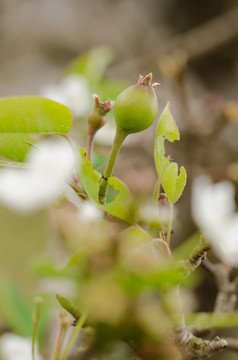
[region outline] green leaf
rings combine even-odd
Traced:
[[[142,292],[148,289],[156,289],[164,291],[171,287],[181,283],[183,279],[183,275],[179,272],[178,272],[176,267],[171,264],[167,266],[159,268],[155,271],[151,272],[151,273],[146,271],[140,273],[136,272],[124,272],[121,270],[118,274],[118,278],[117,280],[124,289],[128,294],[137,294]]]
[[[178,175],[178,166],[176,162],[171,162],[170,157],[165,157],[165,148],[164,144],[165,140],[172,142],[180,139],[179,132],[174,119],[171,114],[170,109],[170,105],[168,102],[165,108],[162,113],[157,126],[156,133],[155,143],[154,148],[154,156],[155,164],[159,179],[170,202],[174,203],[178,200],[182,193],[185,186],[187,177],[186,172],[184,167],[181,167]]]
[[[177,126],[173,117],[170,111],[170,103],[168,102],[160,117],[157,127],[156,132],[156,137],[160,135],[161,135],[167,140],[171,142],[173,142],[180,139],[180,135]]]
[[[170,202],[173,203],[174,196],[175,192],[177,175],[178,175],[178,167],[177,163],[173,163],[170,163],[168,167],[165,170],[163,174],[162,183],[162,185],[166,194],[167,195]]]
[[[170,163],[170,159],[165,156],[165,151],[164,142],[165,140],[163,136],[161,135],[160,135],[156,138],[155,142],[155,146],[154,155],[156,169],[159,177],[162,177],[164,171]]]
[[[61,278],[70,279],[75,278],[76,275],[75,272],[70,269],[60,268],[50,260],[45,259],[36,261],[32,264],[31,269],[32,273],[36,276],[39,277],[56,278],[54,279]]]
[[[93,168],[96,169],[100,167],[106,163],[108,159],[108,156],[102,155],[103,154],[98,154],[94,152],[92,156],[92,160]]]
[[[176,185],[173,199],[173,203],[174,203],[178,200],[182,193],[186,184],[187,176],[185,168],[183,166],[181,167],[180,168],[180,172],[176,180]]]
[[[178,167],[177,163],[173,162],[174,163],[170,163],[164,171],[162,179],[162,185],[166,194],[167,194],[168,198],[171,203],[175,203],[181,195],[185,186],[186,182],[186,172],[183,166],[182,168],[181,166],[179,176],[178,173]]]
[[[69,259],[68,262],[63,269],[64,271],[69,272],[72,274],[71,279],[76,281],[79,283],[81,280],[82,274],[86,273],[85,272],[85,269],[88,268],[88,257],[87,252],[80,250],[78,251],[73,253]]]
[[[61,306],[75,318],[75,320],[78,320],[81,315],[81,313],[78,308],[73,305],[69,300],[62,296],[58,294],[56,294],[56,297]]]
[[[102,177],[102,176],[97,170],[93,169],[91,164],[89,160],[86,157],[86,152],[85,150],[81,148],[78,154],[79,165],[78,174],[79,180],[86,193],[90,200],[91,200],[95,203],[98,204],[99,183]]]
[[[142,244],[152,241],[152,237],[143,229],[136,226],[131,226],[125,230],[123,234],[124,242],[129,241],[132,245],[133,243],[133,247],[136,247]]]
[[[124,80],[112,79],[103,79],[100,83],[100,85],[98,89],[97,88],[97,92],[100,97],[102,101],[106,101],[108,98],[112,99],[116,99],[121,92],[126,88],[129,87],[129,83],[128,82]]]
[[[30,144],[35,144],[36,140],[31,137],[28,133],[51,134],[62,134],[66,133],[70,130],[72,123],[72,116],[67,107],[51,100],[38,97],[20,97],[18,98],[6,98],[0,99],[0,155],[9,159],[20,162],[24,161],[28,151],[30,150]]]
[[[98,46],[85,53],[81,55],[71,62],[65,72],[65,75],[74,74],[80,74],[84,76],[88,80],[89,84],[93,87],[97,86],[104,76],[106,70],[108,66],[113,60],[113,54],[110,48],[106,46]]]
[[[64,134],[69,132],[73,122],[72,115],[67,107],[51,100],[39,97],[30,96],[28,97],[4,98],[0,99],[0,133],[29,133],[52,134]]]
[[[119,193],[114,200],[104,205],[100,205],[104,211],[105,211],[117,217],[130,223],[133,223],[134,221],[129,212],[127,206],[131,196],[129,191],[125,184],[118,179],[114,177],[109,177],[108,180],[108,184],[112,186],[116,191],[119,191]]]
[[[128,189],[125,184],[118,179],[114,177],[108,178],[108,182],[115,190],[119,192],[114,200],[104,205],[99,202],[98,197],[99,189],[100,185],[100,181],[103,175],[93,168],[90,162],[86,157],[86,152],[84,149],[80,149],[78,159],[79,164],[78,169],[78,177],[81,184],[89,199],[95,203],[98,207],[114,216],[115,216],[130,223],[134,223],[134,220],[128,209],[128,204],[130,200],[130,193]]]
[[[0,133],[0,155],[6,158],[16,161],[23,162],[28,152],[31,148],[30,144],[35,144],[36,140],[31,137],[30,135],[26,134],[8,134]]]
[[[0,301],[1,315],[8,326],[16,332],[23,336],[32,336],[33,324],[31,314],[31,307],[25,302],[21,293],[15,284],[9,281],[5,281],[5,282],[1,287]]]
[[[170,111],[170,103],[168,102],[159,119],[156,131],[154,151],[154,157],[156,169],[159,177],[161,177],[164,171],[169,164],[170,163],[169,158],[165,157],[165,152],[164,141],[167,140],[173,142],[180,139],[180,137],[178,129],[174,119]]]
[[[184,260],[188,258],[190,254],[193,250],[198,244],[200,240],[201,234],[198,232],[195,233],[185,241],[173,250],[172,254],[173,258],[176,261],[184,259],[182,260]]]

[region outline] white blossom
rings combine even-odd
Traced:
[[[74,204],[77,209],[77,215],[80,222],[89,225],[87,224],[93,223],[97,221],[102,219],[104,215],[104,212],[95,204],[89,200],[83,200],[79,198],[79,197],[73,189],[67,184],[64,188],[64,193],[69,201],[73,204]]]
[[[101,219],[102,219],[103,215],[104,214],[102,210],[99,209],[96,205],[91,202],[87,200],[85,201],[81,201],[79,208],[78,206],[79,211],[78,212],[78,216],[81,222],[89,224],[89,223],[93,223]]]
[[[24,338],[10,333],[6,333],[1,336],[0,341],[0,356],[2,360],[32,360],[32,340],[29,338]],[[38,360],[42,360],[42,358],[39,354],[37,349],[36,347],[35,355],[35,359]]]
[[[95,142],[100,145],[111,146],[113,143],[115,136],[116,130],[116,126],[114,121],[107,121],[107,123],[96,133],[95,138]]]
[[[151,204],[145,204],[139,208],[138,215],[139,220],[140,220],[149,224],[155,223],[153,224],[167,225],[169,221],[170,213],[170,211],[168,207],[164,206],[158,206],[156,207]]]
[[[45,97],[63,104],[67,106],[70,109],[74,116],[78,117],[82,117],[88,114],[92,106],[92,98],[87,80],[83,76],[72,74],[65,77],[60,81],[58,85],[48,85],[44,87],[41,91],[41,96]]]
[[[32,148],[29,152],[26,162],[29,163],[29,168],[25,169],[19,168],[15,169],[7,168],[0,170],[0,202],[11,209],[19,211],[33,211],[43,208],[57,200],[64,190],[65,184],[74,166],[75,158],[71,145],[62,137],[57,139],[52,139],[44,140],[39,143],[37,148]]]
[[[107,146],[112,146],[115,137],[116,131],[116,126],[115,119],[111,119],[106,122],[106,123],[102,128],[98,130],[95,136],[95,142],[100,145]],[[138,133],[134,134],[130,134],[130,136],[127,136],[125,140],[124,141],[123,146],[130,146],[133,144],[137,144],[138,142],[143,143],[143,136]]]
[[[212,183],[208,177],[199,177],[194,181],[192,191],[192,213],[195,221],[202,231],[204,231],[218,255],[223,261],[232,266],[238,267],[238,214],[235,210],[235,203],[234,199],[235,191],[233,186],[230,182],[225,181],[215,184]]]

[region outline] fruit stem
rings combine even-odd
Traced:
[[[100,183],[99,196],[99,200],[101,204],[105,204],[108,188],[108,181],[107,183],[108,178],[112,175],[113,171],[121,146],[127,135],[122,129],[118,128],[117,128],[115,136],[110,155],[105,171]]]
[[[170,243],[170,239],[172,230],[173,216],[173,205],[170,201],[169,204],[169,218],[167,232],[167,237],[166,241],[169,247]]]
[[[157,209],[158,203],[159,194],[160,194],[161,181],[160,177],[159,177],[156,183],[153,197],[153,203],[155,208]]]
[[[89,132],[88,134],[87,143],[87,157],[92,164],[92,153],[93,149],[94,135],[96,135]]]

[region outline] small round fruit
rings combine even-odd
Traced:
[[[122,130],[127,134],[135,133],[144,130],[150,126],[155,119],[158,111],[158,103],[154,88],[158,83],[151,85],[152,75],[151,73],[145,77],[140,76],[137,84],[128,88],[121,92],[115,102],[114,111],[116,123],[118,128]]]

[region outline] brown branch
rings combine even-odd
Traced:
[[[186,328],[176,330],[176,341],[178,345],[181,350],[181,352],[185,352],[187,358],[192,359],[203,359],[211,357],[215,353],[223,350],[227,348],[228,344],[227,340],[217,337],[211,340],[205,340],[199,337],[195,336]]]
[[[214,353],[221,351],[227,348],[228,345],[226,340],[218,337],[216,337],[210,341],[208,340],[204,340],[200,338],[196,337],[193,337],[189,342],[186,347],[186,351],[191,359],[203,359],[211,357]]]
[[[199,244],[194,248],[189,256],[187,260],[178,261],[178,267],[182,269],[185,273],[185,277],[187,277],[200,266],[203,261],[205,260],[207,252],[211,247],[210,245],[205,238],[206,237],[201,236]]]
[[[232,281],[230,278],[231,268],[222,263],[214,264],[207,260],[202,263],[202,266],[207,272],[214,277],[218,290],[214,308],[214,312],[219,313],[225,313],[234,311],[237,301],[238,277]]]
[[[236,6],[230,9],[226,12],[212,19],[205,22],[201,25],[189,31],[184,34],[179,35],[170,42],[169,47],[172,49],[177,48],[181,48],[187,51],[189,58],[196,58],[202,55],[204,55],[226,44],[238,36],[238,25],[237,21],[238,11],[238,7]]]
[[[219,313],[225,312],[224,313],[235,311],[235,308],[237,300],[237,286],[235,282],[230,280],[230,276],[231,268],[227,267],[225,264],[221,263],[214,265],[215,269],[215,278],[218,290],[214,308],[214,312]]]
[[[226,340],[228,344],[228,350],[232,350],[233,351],[238,352],[238,339],[234,338],[226,338]]]
[[[155,49],[142,54],[137,54],[136,61],[140,68],[149,64],[154,64],[155,60],[160,58],[161,54],[169,54],[174,53],[175,50],[182,49],[187,55],[189,61],[205,56],[210,53],[233,41],[238,38],[238,24],[237,20],[238,16],[238,6],[233,6],[227,11],[184,33],[180,34],[166,42],[162,50]],[[135,63],[135,56],[115,63],[110,67],[109,71],[115,73],[122,68],[131,68]]]
[[[189,276],[192,271],[202,264],[203,268],[211,275],[213,276],[217,284],[218,292],[213,312],[226,313],[234,311],[237,301],[238,277],[231,281],[230,277],[231,269],[222,263],[214,264],[205,259],[207,251],[211,248],[203,236],[201,237],[200,242],[193,250],[187,260],[179,262],[179,266],[185,271],[185,277]],[[205,340],[199,337],[194,336],[190,330],[185,327],[176,330],[176,341],[181,349],[181,353],[184,350],[188,358],[193,359],[203,359],[211,357],[215,353],[223,350],[227,348],[238,352],[238,339],[229,338],[227,339],[223,339],[216,337],[211,340]]]
[[[212,263],[207,259],[205,259],[201,265],[207,273],[214,277],[216,277],[216,268],[214,264]]]
[[[234,308],[234,304],[237,300],[233,298],[237,296],[232,292],[235,290],[229,280],[229,275],[226,270],[225,267],[216,265],[217,273],[216,280],[218,288],[218,291],[215,303],[214,310],[215,313],[230,312],[235,309]]]
[[[217,295],[214,310],[215,313],[229,313],[233,311],[234,311],[237,301],[237,294],[235,294],[232,290],[226,291],[220,290]]]

